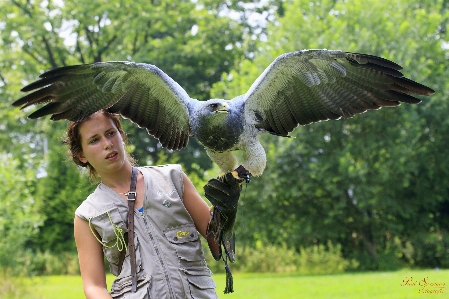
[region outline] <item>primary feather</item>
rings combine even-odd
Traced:
[[[214,99],[202,102],[192,99],[182,87],[156,66],[147,64],[115,61],[65,67],[52,70],[40,75],[41,79],[23,88],[24,92],[32,92],[12,104],[23,107],[47,103],[28,117],[35,118],[50,115],[52,120],[66,119],[78,122],[98,110],[105,109],[122,115],[144,128],[159,141],[163,147],[173,150],[181,149],[187,146],[189,135],[194,135],[204,145],[209,156],[224,171],[232,171],[238,164],[231,151],[242,150],[244,160],[240,163],[254,175],[261,175],[266,165],[266,155],[258,139],[259,133],[266,132],[285,137],[298,126],[320,121],[350,117],[368,110],[397,106],[402,102],[415,105],[421,101],[413,95],[426,96],[435,93],[432,89],[404,77],[398,64],[376,56],[331,50],[304,50],[284,54],[275,59],[251,86],[248,92],[231,100]]]

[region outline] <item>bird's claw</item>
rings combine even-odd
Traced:
[[[250,183],[252,174],[241,165],[234,170],[235,171],[230,172],[235,179],[239,182],[239,186],[244,180],[247,184]],[[218,178],[222,180],[225,177],[226,173],[223,173],[219,175]]]
[[[241,165],[240,164],[232,173],[232,174],[237,180],[241,180],[241,181],[245,180],[247,184],[250,183],[251,179],[251,173],[247,170]]]

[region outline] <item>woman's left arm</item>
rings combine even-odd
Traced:
[[[207,204],[200,195],[188,177],[183,172],[184,191],[183,196],[183,201],[184,205],[192,218],[197,229],[200,234],[204,237],[206,236],[206,232],[210,218],[210,210]]]

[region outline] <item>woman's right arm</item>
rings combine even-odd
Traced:
[[[102,246],[95,237],[92,232],[87,221],[75,216],[74,225],[74,235],[77,248],[84,291],[87,299],[101,299],[106,298],[111,299],[111,297],[107,290],[106,279],[104,267],[104,260]]]

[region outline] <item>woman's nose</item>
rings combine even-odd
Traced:
[[[106,149],[111,149],[113,145],[112,141],[107,139],[106,139],[104,147]]]

